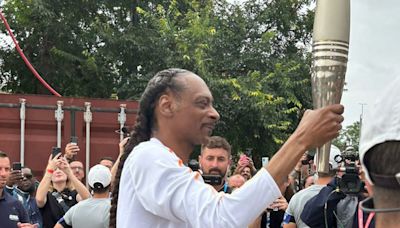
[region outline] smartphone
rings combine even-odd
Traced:
[[[262,157],[262,166],[265,167],[267,166],[269,161],[269,157]]]
[[[53,147],[52,150],[52,158],[53,158],[59,154],[60,152],[61,154],[61,148],[57,147]]]
[[[246,150],[244,152],[245,155],[250,158],[252,157],[252,149],[250,148],[246,148]]]
[[[77,145],[78,141],[78,137],[76,136],[71,136],[71,141],[70,139],[71,144]]]
[[[13,170],[21,170],[22,166],[20,162],[13,162],[12,167]]]

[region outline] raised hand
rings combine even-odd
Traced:
[[[79,146],[74,143],[68,143],[65,148],[65,156],[67,159],[71,159],[75,156],[77,155],[77,154],[80,150]]]
[[[339,132],[342,127],[341,123],[342,123],[344,119],[342,115],[344,111],[344,107],[339,104],[335,104],[320,109],[314,110],[307,110],[304,115],[299,125],[294,133],[299,141],[299,143],[305,146],[307,150],[319,147],[328,141],[338,136]]]

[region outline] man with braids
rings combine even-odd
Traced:
[[[275,155],[266,167],[262,168],[253,178],[232,194],[219,193],[211,186],[204,183],[200,174],[192,171],[186,164],[195,145],[205,144],[219,118],[219,113],[213,108],[213,97],[205,82],[198,76],[190,71],[178,69],[168,69],[157,73],[149,82],[141,98],[137,120],[125,152],[121,158],[115,179],[111,212],[110,217],[110,227],[223,227],[245,227],[249,224],[270,204],[281,195],[279,187],[305,151],[321,145],[336,136],[341,128],[343,105],[334,105],[314,111],[307,111],[295,132]]]

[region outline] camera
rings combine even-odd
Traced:
[[[202,177],[205,183],[213,186],[217,186],[222,184],[222,178],[220,175],[206,174],[202,174]],[[199,162],[193,159],[191,160],[190,160],[188,164],[189,168],[190,168],[194,171],[199,171],[200,169]],[[201,170],[200,173],[202,173]]]
[[[344,173],[341,178],[338,179],[338,184],[339,190],[346,194],[352,195],[356,195],[359,193],[364,191],[364,184],[359,177],[359,167],[357,167],[356,162],[358,159],[358,155],[352,147],[348,147],[342,154],[341,156],[336,156],[334,161],[344,164],[336,170]]]

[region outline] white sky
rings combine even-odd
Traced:
[[[360,102],[367,104],[364,108],[364,113],[370,108],[381,91],[397,77],[400,75],[399,52],[400,54],[400,1],[396,0],[351,0],[351,25],[350,44],[348,68],[346,76],[347,86],[348,91],[343,93],[342,99],[342,103],[345,107],[345,111],[344,115],[345,119],[344,126],[348,125],[360,119],[361,110]]]

